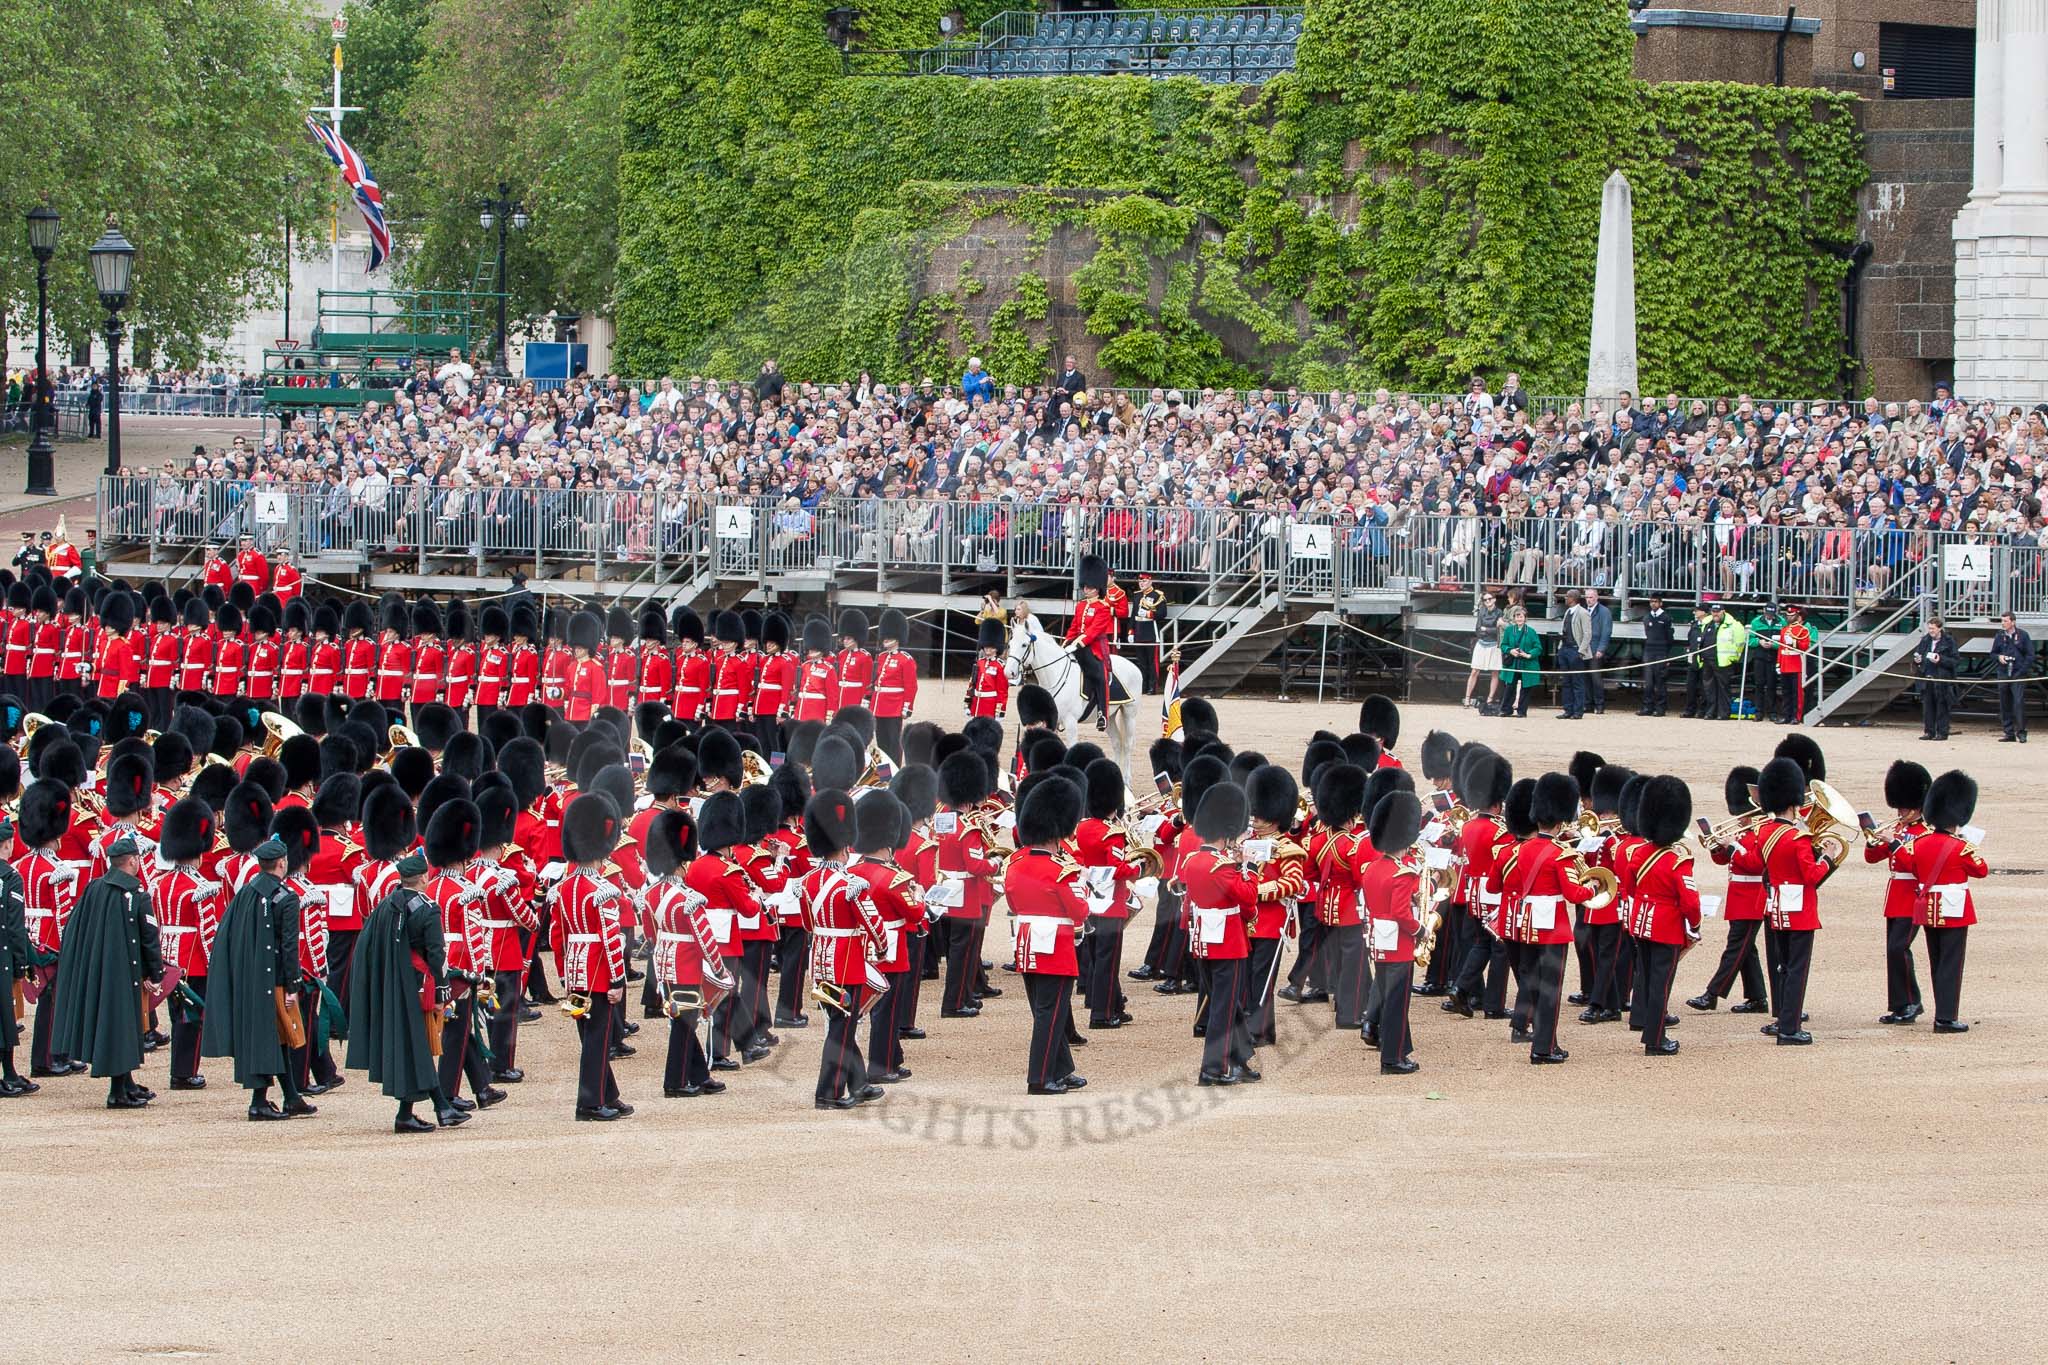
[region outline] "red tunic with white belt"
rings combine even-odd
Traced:
[[[283,652],[274,636],[264,636],[253,640],[248,650],[247,685],[244,695],[257,701],[274,701],[278,694],[277,684]]]
[[[914,658],[900,649],[885,650],[877,659],[875,667],[873,713],[879,718],[901,718],[910,714],[916,699],[918,678]]]
[[[800,670],[794,708],[794,719],[800,722],[809,720],[828,721],[836,708],[839,689],[837,669],[828,657],[805,661]]]
[[[1367,939],[1371,960],[1376,963],[1413,962],[1421,921],[1416,912],[1416,895],[1422,881],[1422,860],[1418,852],[1412,849],[1394,857],[1378,858],[1360,873],[1360,893],[1369,927]]]
[[[760,845],[737,846],[732,850],[751,883],[760,911],[755,914],[740,916],[740,938],[743,943],[752,941],[775,942],[780,936],[781,922],[770,903],[780,898],[791,878],[787,862],[786,845],[781,841],[765,836]]]
[[[344,653],[345,662],[342,677],[342,692],[352,700],[363,700],[371,695],[376,680],[378,651],[377,643],[365,636],[357,636],[347,641]]]
[[[869,960],[882,954],[887,946],[886,926],[869,893],[867,880],[854,875],[839,861],[818,862],[802,879],[797,890],[805,927],[811,935],[809,970],[814,981],[853,988],[866,984]]]
[[[1259,870],[1254,880],[1262,885],[1271,884],[1271,893],[1259,900],[1249,926],[1249,935],[1253,940],[1278,939],[1290,933],[1294,922],[1293,904],[1307,896],[1309,859],[1306,850],[1285,832],[1271,835],[1273,850],[1268,860]]]
[[[647,888],[646,900],[655,937],[651,968],[657,981],[668,986],[702,986],[706,961],[718,962],[715,934],[705,910],[705,900],[673,876],[656,879]]]
[[[42,953],[56,953],[60,948],[63,932],[82,885],[81,874],[57,856],[55,850],[32,850],[11,863],[23,882],[26,928],[33,945]]]
[[[994,657],[983,657],[975,660],[969,681],[967,710],[970,717],[986,716],[1001,719],[1006,713],[1009,697],[1009,683],[1007,671],[1002,660]]]
[[[638,704],[668,703],[673,682],[673,665],[667,648],[647,640],[640,647],[636,700]]]
[[[579,866],[564,877],[556,892],[549,940],[566,990],[593,993],[607,992],[626,981],[625,942],[620,920],[624,898],[617,888],[590,870]]]
[[[511,651],[501,644],[488,642],[476,647],[476,668],[475,701],[481,707],[498,707],[506,704],[510,678]]]
[[[537,930],[539,922],[530,862],[515,848],[510,860],[503,862],[479,857],[471,865],[467,873],[483,893],[476,919],[484,937],[484,951],[478,962],[478,971],[513,972],[523,970],[527,964],[521,933]]]
[[[676,718],[693,722],[702,719],[712,688],[714,671],[711,659],[693,644],[686,649],[678,648],[674,669],[676,676],[676,691],[673,707]]]
[[[1915,922],[1929,928],[1952,929],[1973,925],[1977,918],[1967,881],[1988,876],[1988,867],[1981,855],[1955,834],[1931,830],[1913,840],[1910,853],[1911,866],[1921,892]]]
[[[1595,895],[1595,889],[1565,874],[1567,854],[1554,837],[1539,833],[1524,841],[1513,855],[1513,864],[1505,876],[1505,895],[1517,941],[1545,946],[1568,945],[1573,941],[1573,923],[1569,908],[1586,902]]]
[[[797,887],[812,868],[813,860],[800,829],[790,824],[769,833],[762,846],[772,850],[779,847],[788,850],[782,857],[785,889]],[[804,921],[799,895],[791,895],[784,898],[777,908],[781,926],[800,928]]]
[[[779,653],[761,655],[757,677],[754,708],[757,715],[772,718],[782,717],[791,707],[797,680],[796,661],[791,655]]]
[[[117,634],[107,633],[102,640],[100,654],[95,666],[95,675],[98,679],[97,694],[101,699],[113,699],[132,686],[140,685],[141,667],[127,638]]]
[[[240,696],[248,649],[247,644],[240,636],[223,636],[218,643],[211,689],[218,696],[229,697]]]
[[[405,641],[394,639],[378,648],[374,696],[379,702],[388,704],[400,702],[405,696],[412,674],[412,649]]]
[[[638,652],[628,647],[615,647],[607,651],[605,659],[605,675],[606,701],[610,706],[630,712],[635,706],[638,694],[640,658]]]
[[[1315,879],[1319,894],[1319,917],[1325,925],[1340,927],[1361,924],[1363,919],[1357,892],[1361,864],[1370,854],[1369,841],[1362,821],[1341,832],[1319,827],[1317,835],[1321,842],[1313,845]]]
[[[299,964],[301,975],[323,980],[329,973],[329,926],[325,891],[301,876],[287,878],[285,885],[300,900]]]
[[[709,702],[708,718],[715,721],[731,722],[740,718],[752,696],[752,670],[750,664],[735,651],[720,654],[717,659],[715,678]]]
[[[445,648],[444,701],[460,713],[470,705],[477,675],[478,653],[476,645],[463,642],[449,644]]]
[[[918,897],[914,878],[884,858],[861,856],[847,868],[848,874],[867,883],[869,898],[883,923],[884,941],[873,956],[876,969],[884,974],[906,972],[909,966],[909,942],[918,914]]]
[[[1782,931],[1813,931],[1822,928],[1818,913],[1817,888],[1834,869],[1815,855],[1811,839],[1801,828],[1787,821],[1775,818],[1765,822],[1758,830],[1758,843],[1767,889],[1767,915],[1770,925]]]
[[[941,879],[958,882],[961,887],[961,905],[948,909],[948,914],[965,922],[985,919],[993,904],[996,883],[1005,871],[998,856],[990,847],[978,824],[967,819],[965,813],[942,809],[934,816],[933,829],[937,845],[936,869]]]
[[[1698,940],[1700,931],[1701,908],[1694,877],[1694,863],[1691,855],[1680,846],[1655,847],[1645,844],[1633,867],[1634,877],[1627,928],[1633,937],[1658,944],[1679,945]]]
[[[1128,841],[1122,829],[1106,820],[1091,817],[1080,821],[1075,838],[1075,860],[1084,868],[1106,867],[1113,869],[1113,887],[1107,908],[1092,912],[1105,918],[1128,919],[1136,901],[1131,885],[1143,875],[1143,868],[1129,857]]]
[[[394,863],[369,859],[366,854],[359,858],[352,872],[351,877],[355,892],[352,916],[355,928],[359,929],[365,905],[373,909],[383,898],[402,884]],[[327,841],[323,833],[323,851]]]
[[[292,639],[283,646],[279,666],[278,699],[282,702],[294,701],[306,691],[315,647],[306,639]],[[324,693],[333,691],[331,670],[326,687],[320,690]]]
[[[152,908],[158,922],[164,962],[177,966],[186,977],[204,978],[207,974],[210,955],[224,906],[220,885],[204,878],[196,867],[179,866],[158,876],[150,890]]]
[[[365,860],[365,852],[348,830],[322,828],[318,847],[307,864],[305,875],[307,880],[327,893],[326,924],[329,931],[360,931],[366,910],[374,907],[375,901],[365,902],[357,882],[357,871]],[[344,896],[336,893],[344,889],[349,893]]]
[[[832,709],[836,711],[847,706],[867,704],[870,686],[874,678],[874,658],[864,649],[848,649],[840,652],[834,659],[837,678],[837,686]]]
[[[1178,868],[1188,908],[1190,952],[1203,960],[1224,961],[1249,957],[1249,924],[1256,915],[1258,888],[1253,878],[1245,874],[1238,862],[1206,844],[1182,856]]]
[[[1088,906],[1080,887],[1081,867],[1064,857],[1038,848],[1025,848],[1010,859],[1003,878],[1003,891],[1015,923],[1014,964],[1019,972],[1068,977],[1078,976],[1076,933],[1088,918]]]
[[[530,644],[518,644],[509,650],[508,677],[505,705],[517,707],[524,706],[537,699],[541,688],[540,652]]]
[[[1913,846],[1918,837],[1930,832],[1930,827],[1916,818],[1898,827],[1893,838],[1887,842],[1867,844],[1863,850],[1866,863],[1887,862],[1889,866],[1883,912],[1884,919],[1916,919],[1920,906],[1920,883],[1914,868]]]
[[[744,949],[740,920],[760,916],[761,911],[750,880],[742,867],[723,851],[702,854],[691,862],[685,871],[685,883],[705,898],[707,914],[714,932],[717,949],[721,957],[738,958]]]
[[[409,699],[414,706],[442,700],[446,651],[440,640],[429,638],[415,644],[412,651],[412,673],[409,685]]]
[[[1713,862],[1730,868],[1723,915],[1730,922],[1762,921],[1765,917],[1766,897],[1758,831],[1750,830],[1743,833],[1731,844],[1717,847],[1710,855]]]
[[[568,719],[579,723],[588,721],[597,707],[606,701],[604,667],[593,657],[574,661],[572,673],[568,681],[565,714]]]

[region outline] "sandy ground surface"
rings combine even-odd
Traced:
[[[165,1095],[141,1115],[107,1113],[100,1083],[69,1079],[3,1108],[13,1234],[0,1249],[0,1338],[15,1358],[541,1358],[902,1359],[1327,1358],[1504,1360],[2010,1360],[2034,1356],[2044,1332],[2043,1063],[2037,977],[2046,940],[2038,751],[1977,739],[1937,748],[1893,729],[1823,733],[1836,784],[1860,806],[1877,804],[1883,767],[1898,752],[1981,779],[1987,856],[2004,874],[1982,884],[1965,990],[1966,1037],[1885,1027],[1880,872],[1855,862],[1827,886],[1810,997],[1814,1048],[1777,1049],[1747,1016],[1682,1014],[1680,1056],[1652,1062],[1619,1026],[1562,1025],[1570,1064],[1536,1070],[1499,1024],[1458,1020],[1416,1001],[1417,1076],[1384,1079],[1355,1034],[1336,1034],[1324,1009],[1281,1008],[1282,1047],[1262,1052],[1263,1085],[1198,1091],[1190,1002],[1133,985],[1135,1023],[1079,1050],[1087,1091],[1054,1101],[1023,1093],[1028,1011],[1016,977],[978,1021],[924,1020],[932,1038],[908,1046],[914,1079],[852,1115],[809,1107],[822,1026],[799,1032],[715,1099],[663,1100],[656,1024],[619,1075],[637,1116],[609,1127],[573,1123],[573,1027],[553,1010],[521,1040],[529,1081],[462,1130],[403,1140],[389,1133],[391,1106],[358,1075],[304,1122],[250,1125],[224,1060],[205,1094],[169,1094],[161,1052],[142,1076]],[[1530,774],[1589,744],[1616,761],[1675,770],[1712,802],[1728,763],[1766,756],[1778,729],[1619,717],[1514,723],[1418,705],[1407,709],[1404,759],[1433,722],[1497,745]],[[1355,708],[1229,698],[1220,705],[1227,737],[1293,764],[1316,726],[1347,729]],[[1680,997],[1702,986],[1723,928],[1681,966]],[[928,688],[925,716],[957,716],[957,686]]]

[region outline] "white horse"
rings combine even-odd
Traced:
[[[1012,618],[1005,667],[1012,688],[1031,682],[1045,688],[1053,697],[1063,738],[1070,744],[1076,741],[1077,722],[1085,704],[1081,668],[1073,658],[1070,647],[1051,634],[1028,609],[1020,606]],[[1131,702],[1109,707],[1107,750],[1129,778],[1131,771],[1130,746],[1134,724],[1131,713],[1141,702],[1142,675],[1134,661],[1113,656],[1110,669]]]

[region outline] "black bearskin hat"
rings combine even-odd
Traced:
[[[673,744],[656,752],[646,774],[647,795],[657,800],[690,796],[695,791],[698,777],[698,767],[696,757],[683,744]]]
[[[946,805],[955,809],[967,809],[985,799],[989,793],[986,768],[977,755],[970,752],[961,752],[949,756],[941,762],[937,773],[940,796]],[[822,784],[823,778],[814,770],[814,778]]]
[[[46,778],[30,783],[20,798],[17,822],[20,841],[28,848],[39,848],[59,840],[68,832],[71,822],[72,800],[71,789],[62,782]]]
[[[1459,750],[1459,742],[1445,731],[1433,730],[1426,734],[1421,747],[1420,759],[1424,777],[1429,780],[1453,778]]]
[[[817,742],[810,763],[815,786],[819,789],[853,790],[865,770],[864,756],[843,735],[827,733]]]
[[[1018,687],[1015,698],[1015,711],[1020,724],[1026,727],[1035,725],[1053,729],[1058,723],[1058,711],[1056,703],[1049,690],[1037,684],[1026,684]]]
[[[1104,757],[1091,761],[1084,770],[1086,785],[1086,813],[1092,819],[1109,819],[1120,813],[1124,805],[1125,786],[1121,770],[1113,760]]]
[[[903,804],[913,825],[930,819],[935,812],[937,800],[937,773],[927,765],[909,764],[895,774],[890,783],[890,791]]]
[[[1460,802],[1473,812],[1488,810],[1504,802],[1514,781],[1512,762],[1489,747],[1479,744],[1470,744],[1461,749],[1454,784],[1454,790]]]
[[[1249,815],[1249,801],[1246,791],[1233,783],[1222,782],[1209,786],[1194,814],[1194,829],[1202,840],[1232,839],[1246,832]]]
[[[1924,811],[1926,822],[1936,830],[1952,834],[1972,820],[1977,802],[1979,789],[1976,781],[1960,770],[1951,770],[1934,779],[1928,791]]]
[[[245,780],[236,785],[230,793],[223,809],[224,830],[230,847],[238,853],[249,853],[267,837],[273,817],[273,805],[267,793],[259,784]]]
[[[1791,758],[1774,758],[1762,769],[1758,783],[1758,797],[1761,808],[1768,814],[1776,815],[1796,808],[1804,803],[1809,783],[1798,761]]]
[[[1182,697],[1180,705],[1180,715],[1184,742],[1192,742],[1193,737],[1197,734],[1214,736],[1220,734],[1218,715],[1213,704],[1203,697]]]
[[[318,823],[309,809],[302,807],[288,807],[275,812],[270,833],[285,845],[288,871],[297,871],[304,868],[318,850],[321,838]]]
[[[444,806],[455,801],[468,801],[471,795],[469,784],[463,779],[454,775],[443,773],[432,779],[417,800],[416,812],[418,824],[422,831],[429,827],[435,814]]]
[[[1412,847],[1419,834],[1422,822],[1419,798],[1413,791],[1395,791],[1379,802],[1372,811],[1368,831],[1372,846],[1384,856],[1395,856]]]
[[[434,764],[431,756],[424,748],[405,746],[394,751],[387,765],[407,794],[417,799],[434,777]]]
[[[1180,742],[1169,738],[1160,738],[1152,742],[1148,749],[1147,757],[1156,784],[1162,776],[1169,784],[1179,780],[1183,769],[1183,748]]]
[[[1692,801],[1688,785],[1680,778],[1670,775],[1660,775],[1649,778],[1642,788],[1636,817],[1640,836],[1660,847],[1677,844],[1683,838],[1692,818]]]
[[[714,853],[744,841],[745,828],[743,807],[737,793],[720,792],[707,799],[697,815],[697,832],[699,848],[706,853]]]
[[[666,876],[672,874],[688,860],[694,837],[694,831],[687,811],[676,809],[659,811],[647,827],[642,848],[643,863],[652,876]]]
[[[1538,832],[1533,817],[1533,807],[1536,779],[1524,778],[1516,781],[1511,787],[1503,806],[1503,818],[1507,833],[1519,840],[1526,840]]]
[[[851,797],[843,790],[822,789],[815,794],[805,808],[803,823],[806,846],[813,856],[820,858],[833,857],[852,846],[854,834],[854,807]]]
[[[1539,828],[1562,824],[1575,818],[1579,810],[1580,794],[1578,782],[1568,774],[1549,772],[1538,777],[1531,805],[1531,817]]]
[[[428,703],[418,708],[414,730],[422,747],[432,752],[439,752],[445,748],[450,738],[462,728],[462,723],[453,708],[441,703]]]
[[[1760,776],[1758,769],[1745,765],[1738,765],[1731,768],[1724,782],[1724,799],[1728,813],[1732,815],[1744,815],[1757,808],[1751,789],[1758,785]]]
[[[373,861],[395,861],[411,848],[417,835],[417,820],[413,802],[401,787],[386,782],[368,790],[363,798],[361,820],[366,853]]]
[[[1213,786],[1228,782],[1228,768],[1222,760],[1203,755],[1189,761],[1184,769],[1181,796],[1181,810],[1190,818],[1199,807],[1204,794]]]
[[[1284,831],[1293,827],[1299,803],[1299,787],[1291,773],[1278,765],[1266,764],[1252,771],[1246,779],[1246,789],[1251,817]]]
[[[1817,742],[1803,732],[1793,731],[1784,736],[1774,750],[1773,758],[1789,758],[1796,762],[1805,774],[1808,782],[1825,781],[1827,777],[1827,767],[1824,754]]]
[[[456,798],[444,802],[428,820],[424,839],[425,855],[430,866],[437,868],[459,866],[475,856],[481,847],[482,821],[480,812],[474,803],[465,798]]]
[[[319,825],[328,828],[343,828],[355,821],[362,804],[360,778],[350,770],[329,775],[321,784],[310,807]]]
[[[578,864],[597,864],[607,858],[617,846],[622,824],[610,801],[602,797],[586,794],[575,797],[565,809],[560,828],[563,858],[568,862]]]
[[[1582,795],[1590,792],[1596,774],[1606,761],[1603,757],[1593,751],[1581,750],[1575,752],[1569,761],[1567,771],[1577,784]]]
[[[1398,704],[1385,695],[1374,693],[1362,700],[1359,716],[1359,730],[1379,740],[1384,749],[1390,750],[1397,746],[1401,727],[1401,716]]]
[[[876,789],[865,793],[856,802],[854,850],[862,854],[874,854],[893,851],[900,846],[900,834],[907,825],[908,819],[903,807],[888,791]]]
[[[1064,777],[1048,776],[1031,787],[1021,802],[1015,826],[1015,836],[1019,847],[1052,843],[1068,838],[1078,826],[1084,803],[1082,790]]]
[[[701,777],[706,780],[722,778],[733,788],[740,786],[744,780],[741,746],[736,738],[725,730],[714,728],[706,731],[700,739],[697,752],[697,763]],[[700,834],[700,845],[704,842]]]
[[[1895,810],[1923,810],[1932,782],[1932,776],[1924,766],[1908,760],[1897,760],[1890,765],[1884,780],[1884,799],[1887,806]]]
[[[1589,799],[1591,810],[1600,815],[1618,814],[1619,809],[1620,792],[1630,778],[1635,775],[1633,771],[1620,764],[1610,763],[1604,765],[1595,773]]]
[[[188,797],[174,804],[165,816],[160,834],[160,850],[164,859],[173,862],[189,862],[200,858],[212,850],[220,823],[216,814],[203,800]]]
[[[154,790],[154,777],[149,759],[141,754],[117,756],[109,763],[104,785],[104,802],[107,813],[118,817],[136,814],[149,808]]]

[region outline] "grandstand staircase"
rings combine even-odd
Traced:
[[[1927,602],[1918,591],[1913,591],[1874,622],[1852,617],[1821,636],[1813,648],[1823,680],[1818,703],[1805,714],[1807,725],[1865,722],[1883,711],[1912,685],[1913,666],[1911,656],[1922,632]]]

